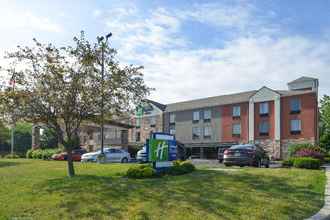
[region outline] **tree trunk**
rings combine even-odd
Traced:
[[[68,171],[68,175],[69,177],[73,177],[75,174],[73,163],[72,156],[72,150],[67,150],[67,155]]]

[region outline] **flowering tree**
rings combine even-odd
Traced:
[[[115,59],[116,51],[103,43],[96,43],[92,44],[86,40],[83,31],[79,38],[75,37],[73,46],[58,48],[51,44],[42,44],[34,39],[35,47],[18,47],[17,51],[10,53],[5,57],[11,61],[10,68],[2,68],[3,72],[8,75],[15,76],[16,88],[14,92],[3,82],[0,97],[2,112],[6,115],[15,109],[15,116],[28,121],[43,123],[55,131],[60,144],[64,146],[68,156],[68,173],[70,177],[75,175],[72,159],[72,149],[76,147],[79,130],[82,122],[92,118],[97,119],[101,111],[101,106],[104,106],[106,116],[110,117],[132,110],[151,90],[145,85],[141,71],[142,67],[128,66],[121,66]],[[104,62],[105,74],[103,81],[100,75],[102,59],[102,50],[104,50]],[[102,104],[100,94],[104,94],[104,100]]]

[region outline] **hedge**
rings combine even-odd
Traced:
[[[293,166],[297,168],[314,169],[319,169],[321,165],[321,161],[318,159],[317,159],[310,157],[297,157],[299,158],[294,158],[293,165]]]
[[[184,162],[179,161],[175,161],[173,164],[173,166],[168,170],[168,174],[173,175],[180,175],[193,172],[195,170],[195,166],[191,163],[187,161],[182,161]]]
[[[61,152],[61,150],[57,149],[34,149],[36,150],[29,149],[26,154],[26,158],[35,159],[42,159],[47,160],[51,159],[52,155],[56,154]]]
[[[158,172],[149,165],[141,165],[134,167],[129,168],[126,174],[128,176],[126,177],[135,178],[149,178],[158,176],[159,177],[163,175],[181,175],[193,172],[195,170],[195,166],[191,163],[187,161],[173,161],[173,166],[168,169]]]
[[[156,170],[151,167],[152,166],[146,165],[140,165],[136,167],[132,167],[127,170],[127,176],[131,178],[148,178],[156,176]]]

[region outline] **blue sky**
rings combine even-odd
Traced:
[[[144,66],[145,79],[148,85],[156,89],[149,97],[155,100],[166,103],[261,88],[264,84],[274,89],[286,89],[286,83],[303,75],[320,78],[320,94],[330,94],[330,1],[326,0],[311,1],[307,0],[297,0],[211,1],[177,1],[173,0],[163,1],[112,1],[108,0],[100,1],[40,1],[18,1],[0,0],[1,5],[0,12],[0,55],[19,44],[30,45],[33,37],[43,42],[51,42],[60,46],[70,44],[73,36],[84,30],[90,40],[95,40],[96,36],[110,31],[114,34],[110,42],[118,51],[118,59],[123,63],[130,63]],[[0,59],[0,64],[5,62]]]

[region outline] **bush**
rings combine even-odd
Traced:
[[[296,158],[291,158],[284,160],[282,164],[283,167],[292,167],[294,162],[294,159]]]
[[[26,158],[31,159],[32,157],[33,150],[31,149],[29,149],[26,153]]]
[[[182,161],[174,161],[173,164],[173,166],[169,168],[168,173],[168,174],[173,175],[180,175],[193,172],[195,170],[195,166],[190,162],[186,161],[180,162]]]
[[[315,147],[311,148],[303,148],[295,152],[295,156],[298,157],[311,157],[316,159],[323,160],[324,156],[324,154],[319,151],[320,150],[316,148],[318,147]]]
[[[302,149],[309,149],[315,147],[312,144],[308,143],[304,143],[302,144],[293,144],[289,145],[288,150],[289,155],[290,157],[294,156],[296,152]]]
[[[42,159],[47,160],[51,159],[52,155],[55,154],[62,152],[58,149],[39,149],[31,150],[33,149],[29,150],[28,150],[26,154],[26,158],[38,159]]]
[[[330,157],[329,156],[325,156],[327,157],[324,157],[323,162],[326,163],[330,163]]]
[[[150,178],[156,176],[156,170],[151,167],[152,166],[146,165],[140,165],[136,167],[133,167],[129,168],[127,172],[127,176],[131,178]]]
[[[9,159],[15,159],[20,158],[20,156],[16,154],[8,154],[4,156],[4,158]]]
[[[310,157],[299,157],[294,159],[293,166],[297,168],[314,169],[319,169],[321,165],[321,161],[318,159],[317,159]]]

